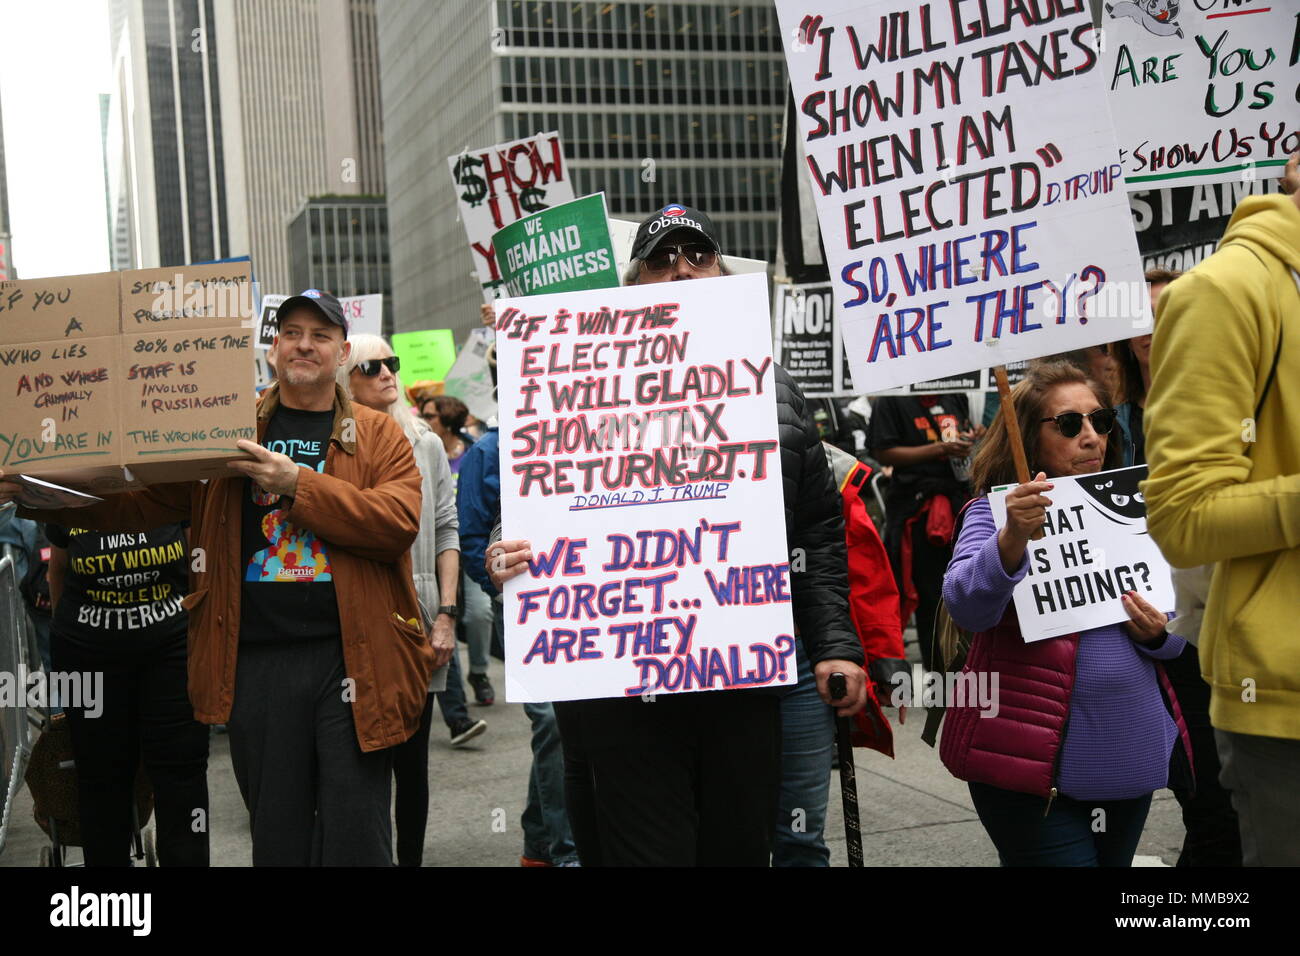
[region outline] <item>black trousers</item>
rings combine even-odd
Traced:
[[[566,760],[566,801],[579,856],[584,866],[769,866],[779,784],[781,747],[779,697],[759,690],[658,694],[651,702],[638,697],[564,702],[555,704]]]
[[[129,866],[135,779],[142,762],[153,789],[157,852],[162,866],[208,866],[209,860],[207,766],[209,729],[195,720],[187,691],[187,644],[185,636],[158,647],[135,650],[87,647],[54,630],[50,636],[53,671],[103,674],[99,701],[82,700],[92,707],[66,707],[77,773],[80,828],[86,866]]]
[[[1242,847],[1238,818],[1231,801],[1231,793],[1220,784],[1221,766],[1209,713],[1211,689],[1201,677],[1197,648],[1189,644],[1178,658],[1163,662],[1175,691],[1191,738],[1196,786],[1194,794],[1182,788],[1172,787],[1181,808],[1186,831],[1183,847],[1176,865],[1182,867],[1242,867]]]
[[[253,865],[391,866],[392,862],[391,800],[392,750],[362,752],[357,739],[350,700],[346,695],[340,638],[296,642],[240,644],[233,707],[228,726],[233,770],[250,817]]]
[[[405,867],[421,867],[429,805],[428,746],[435,693],[428,693],[419,726],[413,737],[391,749],[394,784],[394,814],[398,865]]]

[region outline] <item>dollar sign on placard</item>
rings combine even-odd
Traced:
[[[478,206],[486,198],[488,191],[486,180],[474,173],[473,166],[483,166],[483,161],[476,157],[466,155],[459,158],[453,170],[454,180],[467,188],[459,197],[473,208]]]
[[[537,187],[527,187],[519,192],[519,204],[524,211],[531,213],[538,212],[549,207],[544,201],[545,191]]]

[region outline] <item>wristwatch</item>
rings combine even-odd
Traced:
[[[446,614],[454,620],[458,618],[461,610],[459,606],[453,604],[451,605],[442,605],[437,608],[437,615],[441,615]]]

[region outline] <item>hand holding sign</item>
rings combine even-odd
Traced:
[[[1053,485],[1047,481],[1045,472],[1039,472],[1033,481],[1016,486],[1006,497],[1006,524],[998,534],[998,546],[1004,570],[1009,574],[1013,573],[1022,560],[1027,544],[1043,526],[1046,518],[1046,510],[1053,502],[1043,493],[1052,489]]]
[[[1166,632],[1167,616],[1141,597],[1135,590],[1122,595],[1122,603],[1131,620],[1123,623],[1125,630],[1134,641],[1143,644],[1158,643]]]
[[[532,557],[531,544],[525,540],[499,541],[490,547],[485,557],[485,566],[492,581],[498,591],[502,591],[505,582],[528,570],[528,563]]]
[[[227,466],[252,479],[266,491],[275,494],[291,497],[295,494],[300,468],[292,459],[285,455],[274,452],[250,440],[242,439],[236,443],[240,449],[254,457],[254,461],[239,460],[227,462]]]

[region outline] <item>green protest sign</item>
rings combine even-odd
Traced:
[[[455,361],[456,353],[453,331],[448,328],[393,334],[392,339],[393,350],[400,360],[400,373],[404,383],[408,385],[421,380],[442,380]]]
[[[530,295],[618,287],[619,279],[603,193],[596,194],[546,209],[506,226],[493,235],[493,246],[499,270],[510,296]]]

